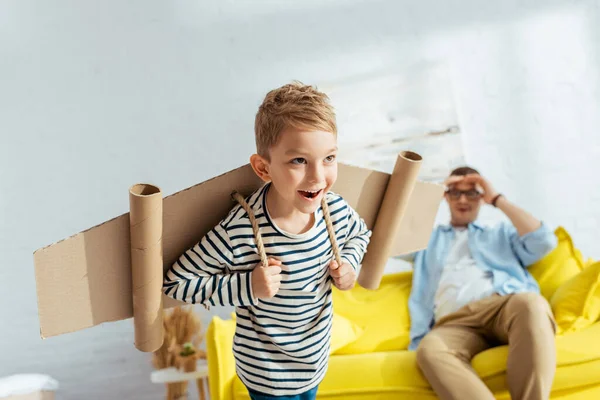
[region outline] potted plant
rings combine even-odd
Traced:
[[[192,372],[196,370],[196,366],[198,358],[205,358],[205,353],[201,350],[196,348],[192,342],[187,342],[182,345],[175,346],[175,366],[179,369],[185,372]]]
[[[163,324],[164,332],[164,341],[162,347],[158,350],[154,352],[152,361],[155,368],[160,369],[175,367],[186,372],[191,372],[196,370],[197,359],[202,358],[207,358],[205,352],[197,348],[203,339],[200,320],[191,307],[185,307],[177,306],[169,312],[164,310]],[[188,387],[188,382],[172,382],[166,384],[167,391],[166,400],[174,400],[185,398]]]

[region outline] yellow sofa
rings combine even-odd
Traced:
[[[378,291],[368,291],[359,287],[347,292],[334,291],[334,317],[332,333],[332,350],[328,371],[319,388],[318,399],[370,400],[429,399],[437,398],[417,366],[414,352],[408,350],[410,321],[407,302],[410,291],[412,274],[408,272],[385,276]],[[552,253],[530,268],[542,288],[542,292],[551,304],[556,316],[560,316],[557,339],[557,368],[551,399],[600,399],[600,263],[586,262],[572,244],[571,238],[563,228],[557,228],[556,233],[560,244]],[[208,355],[211,399],[232,400],[249,399],[246,389],[236,375],[234,360],[231,349],[236,320],[224,320],[215,316],[208,327],[206,341]],[[471,361],[475,370],[498,399],[510,399],[506,384],[506,368],[507,346],[500,346],[482,352]]]

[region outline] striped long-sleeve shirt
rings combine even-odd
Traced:
[[[253,296],[251,285],[252,270],[260,261],[248,216],[241,206],[237,206],[197,244],[180,256],[166,274],[163,289],[167,295],[184,302],[217,305],[231,305],[236,307],[236,329],[233,346],[237,374],[249,389],[275,396],[294,395],[302,393],[318,385],[325,374],[329,355],[332,320],[331,280],[328,267],[333,258],[331,246],[321,208],[316,211],[314,226],[304,234],[291,234],[277,228],[266,211],[266,193],[270,184],[266,184],[246,199],[255,214],[268,256],[282,261],[282,281],[278,293],[271,299],[258,299]],[[367,249],[371,234],[362,219],[339,195],[329,192],[326,197],[342,258],[357,270]]]

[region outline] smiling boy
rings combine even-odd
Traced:
[[[266,266],[261,263],[248,215],[241,206],[237,206],[197,244],[179,257],[166,274],[163,287],[167,295],[184,302],[235,306],[237,319],[233,347],[237,373],[254,400],[275,399],[314,399],[319,385],[327,370],[332,322],[332,282],[340,291],[354,287],[358,269],[367,249],[371,233],[357,213],[338,195],[330,191],[337,178],[337,129],[334,111],[327,96],[310,86],[295,82],[270,91],[259,108],[255,122],[256,153],[249,158],[252,168],[266,184],[246,198],[257,220],[269,262]],[[335,263],[321,207],[323,196],[327,202],[343,265]]]

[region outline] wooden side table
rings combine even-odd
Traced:
[[[164,384],[168,383],[183,382],[195,380],[197,385],[199,400],[205,400],[209,398],[208,389],[208,367],[206,359],[197,359],[197,367],[196,371],[190,372],[184,372],[179,370],[174,367],[167,368],[153,371],[151,374],[151,383],[157,383]]]

